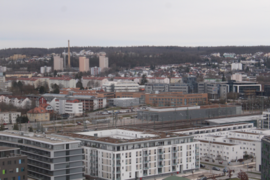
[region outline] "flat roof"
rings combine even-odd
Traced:
[[[245,141],[254,142],[258,142],[260,141],[246,139],[236,138],[228,138],[226,139],[237,140]]]
[[[234,144],[219,142],[215,142],[211,141],[211,144],[226,145],[227,146],[235,146],[238,144]],[[209,141],[204,140],[200,140],[200,138],[198,141],[206,143],[209,143]]]
[[[5,151],[13,150],[17,150],[21,148],[10,147],[4,146],[0,146],[0,152]]]
[[[239,131],[233,131],[233,132],[245,134],[258,135],[262,135],[264,134],[256,133],[247,132]]]
[[[212,123],[220,124],[229,123],[238,122],[245,121],[258,120],[256,119],[261,118],[261,115],[250,115],[248,116],[239,116],[235,117],[223,118],[212,119],[210,120],[206,120],[207,122]]]
[[[62,144],[66,142],[72,142],[76,143],[80,142],[80,141],[70,138],[65,137],[61,137],[53,135],[44,134],[34,133],[27,132],[27,133],[21,131],[9,130],[5,130],[7,131],[2,131],[0,132],[0,136],[3,135],[5,135],[9,137],[14,137],[27,139],[39,142],[45,143],[58,144]]]
[[[121,137],[116,138],[113,136],[101,136],[103,137],[94,136],[94,134],[96,131],[91,132],[92,135],[88,135],[91,133],[64,133],[60,135],[62,135],[71,137],[76,138],[88,140],[99,141],[104,142],[117,144],[135,142],[146,141],[163,139],[167,139],[179,137],[189,137],[189,135],[178,134],[167,132],[159,132],[151,130],[145,131],[140,130],[142,129],[130,129],[124,128],[126,129],[117,129],[118,130],[128,131],[136,133],[136,131],[139,135],[142,134],[148,134],[152,135],[151,137],[143,136],[143,137],[128,139],[121,139]],[[111,129],[111,130],[115,130],[115,129]],[[104,130],[104,132],[106,131],[108,130]]]

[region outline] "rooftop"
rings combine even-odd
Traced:
[[[247,121],[256,120],[261,118],[261,115],[254,115],[256,116],[252,115],[254,116],[243,116],[239,117],[239,116],[237,117],[223,118],[207,120],[206,121],[210,123],[221,124],[229,123],[233,123],[243,121]]]
[[[215,144],[229,146],[235,146],[239,144],[234,144],[219,142],[212,142],[211,140],[211,144]],[[209,143],[209,141],[205,140],[199,140],[200,142]]]
[[[0,146],[0,152],[12,150],[19,150],[19,148],[12,147]]]
[[[5,131],[1,131],[0,134],[2,136],[4,135],[10,137],[14,137],[28,139],[39,142],[49,143],[54,144],[62,144],[66,142],[80,142],[72,138],[60,137],[56,135],[51,135],[35,133],[26,132],[20,131],[11,130],[7,130]]]
[[[150,130],[146,132],[138,129],[111,129],[109,130],[105,130],[89,132],[71,133],[64,133],[63,135],[75,138],[90,140],[96,141],[100,141],[110,143],[118,144],[123,143],[134,142],[145,141],[163,139],[177,137],[187,137],[187,135],[183,135],[165,132],[158,132]]]

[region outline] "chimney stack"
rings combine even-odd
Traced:
[[[70,68],[71,67],[70,62],[70,41],[68,39],[68,68]]]

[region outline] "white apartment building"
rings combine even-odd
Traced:
[[[106,179],[124,180],[152,176],[157,176],[162,174],[181,173],[194,170],[199,168],[199,142],[193,140],[193,136],[182,135],[178,135],[171,133],[159,132],[153,131],[145,132],[138,130],[111,129],[107,130],[88,132],[84,132],[73,134],[65,134],[79,140],[84,144],[85,160],[85,174],[95,178]]]
[[[54,110],[60,114],[69,114],[75,116],[81,116],[83,113],[83,103],[78,100],[71,100],[63,98],[55,98],[49,103],[53,108]]]
[[[241,150],[241,146],[238,144],[227,143],[221,142],[215,142],[208,140],[199,140],[200,142],[200,157],[208,158],[218,160],[225,160],[229,162],[232,160],[235,160],[243,158],[243,151]]]
[[[19,108],[27,108],[31,106],[32,102],[29,98],[24,97],[10,96],[0,95],[0,103],[12,104],[13,105]]]
[[[142,88],[142,86],[141,86],[137,83],[133,81],[121,81],[117,82],[111,81],[106,82],[108,83],[103,84],[102,89],[107,92],[139,92],[140,88]]]
[[[0,124],[7,123],[5,124],[10,124],[8,123],[12,124],[16,123],[16,120],[18,116],[21,116],[21,112],[0,112]]]
[[[165,83],[169,84],[170,83],[170,79],[169,78],[157,77],[147,77],[148,84],[149,83]]]
[[[5,91],[6,90],[5,81],[5,75],[4,77],[3,72],[0,71],[0,90]]]
[[[81,81],[83,85],[83,87],[101,87],[104,85],[102,84],[108,83],[109,79],[108,81],[108,78],[104,77],[91,77],[83,76],[81,79]]]
[[[242,63],[232,63],[231,66],[231,70],[242,70]]]
[[[270,134],[270,130],[263,130],[257,129],[253,127],[253,123],[241,123],[239,124],[232,124],[215,126],[211,127],[201,128],[196,128],[192,130],[184,130],[178,133],[185,134],[193,134],[195,139],[201,141],[201,140],[205,141],[209,143],[217,143],[215,142],[224,143],[228,143],[236,145],[239,145],[243,155],[249,155],[253,156],[256,160],[256,170],[259,171],[261,164],[261,139],[265,136]],[[235,156],[229,154],[228,158],[229,157],[236,158]],[[241,152],[236,155],[238,159],[242,158],[238,156]],[[229,151],[227,152],[235,154],[235,152]],[[226,159],[228,162],[234,159]],[[205,154],[201,151],[201,155]]]
[[[44,67],[40,67],[40,73],[42,74],[46,73],[50,73],[52,70],[52,68],[48,66],[42,66]]]
[[[56,84],[61,88],[76,88],[76,80],[68,77],[50,77],[49,80],[49,86],[51,91],[52,89],[51,85]]]

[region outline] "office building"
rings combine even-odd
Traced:
[[[145,104],[145,92],[115,92],[115,98],[137,98],[139,99],[139,103],[141,104]]]
[[[185,94],[182,92],[163,92],[161,93],[156,93],[150,94],[146,93],[145,96],[145,103],[149,105],[160,107],[173,106],[180,106],[199,105],[208,104],[208,96],[206,93],[198,94]]]
[[[89,59],[83,56],[80,56],[79,59],[79,71],[82,72],[88,72],[89,70]]]
[[[197,86],[198,86],[197,82],[197,78],[194,76],[187,76],[189,77],[184,77],[183,80],[183,82],[187,84],[188,88],[188,92],[191,93],[197,93],[198,91]]]
[[[0,131],[0,146],[6,146],[16,148],[20,148],[21,154],[28,157],[27,165],[28,177],[35,179],[52,180],[83,180],[83,167],[84,169],[83,160],[83,150],[81,146],[80,141],[65,137],[55,135],[41,134],[32,133],[17,131]]]
[[[104,69],[108,68],[109,66],[109,61],[107,56],[106,58],[106,53],[104,52],[100,52],[99,55],[99,64],[100,70],[101,72],[105,70]]]
[[[54,70],[59,71],[63,71],[64,70],[63,63],[63,58],[62,58],[58,55],[56,55],[52,58],[54,58]]]
[[[142,86],[133,81],[119,81],[121,82],[108,81],[107,83],[103,84],[102,89],[106,92],[139,92],[141,88],[143,88],[146,86],[142,85]]]
[[[27,163],[27,156],[25,155],[21,155],[20,149],[18,148],[12,147],[0,146],[0,160],[1,168],[0,179],[3,180],[26,180],[28,179],[27,170],[28,172]]]
[[[228,89],[228,85],[226,83],[218,82],[202,82],[198,83],[198,93],[207,93],[210,100],[211,99],[226,99],[227,97]]]
[[[239,93],[240,96],[244,96],[247,97],[256,95],[257,90],[258,91],[261,91],[261,84],[259,84],[255,82],[247,82],[249,81],[242,82],[238,82],[234,80],[231,80],[226,83],[228,86],[228,92],[234,92]]]
[[[262,153],[261,162],[261,180],[269,180],[270,174],[270,163],[269,165],[270,159],[270,136],[266,136],[262,139],[261,150],[261,155]]]
[[[185,135],[177,135],[173,133],[167,132],[148,131],[146,132],[135,129],[130,130],[128,129],[111,129],[109,130],[105,130],[89,132],[83,132],[74,134],[70,133],[65,133],[64,135],[69,136],[83,142],[84,147],[85,157],[85,174],[94,178],[122,180],[130,179],[134,179],[146,177],[157,177],[161,175],[175,173],[184,173],[193,171],[199,169],[200,160],[199,159],[199,141],[194,141],[193,136]]]
[[[188,92],[188,88],[187,84],[183,83],[173,83],[169,84],[165,83],[147,83],[145,86],[145,92],[147,93],[164,92],[184,92],[182,93],[187,94]]]

